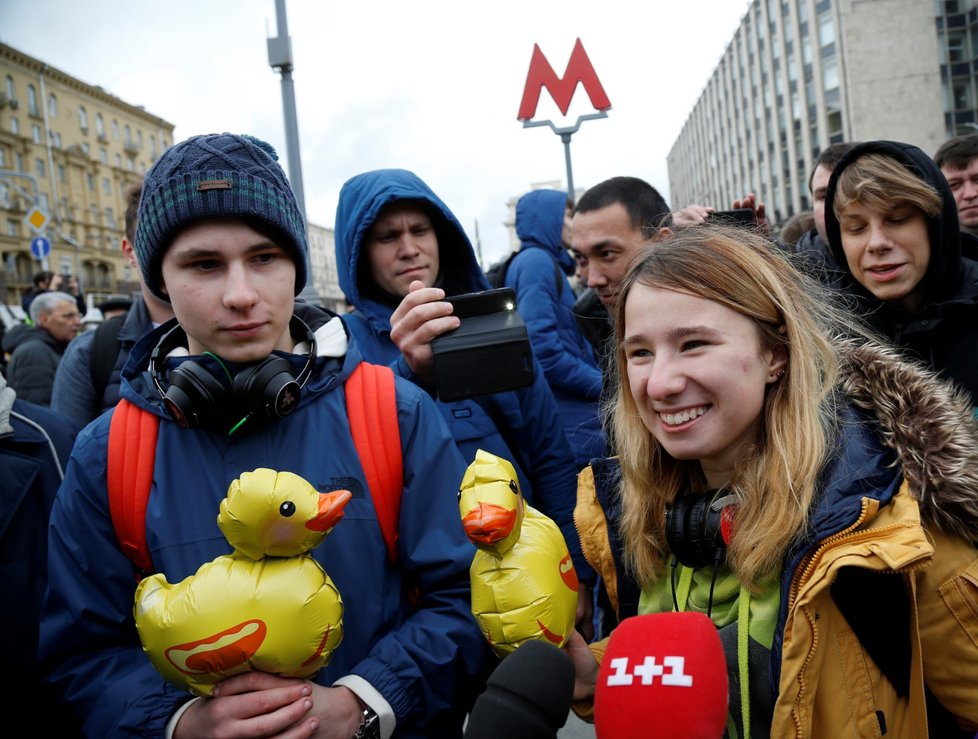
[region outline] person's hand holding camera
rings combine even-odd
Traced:
[[[50,290],[64,292],[72,295],[77,296],[78,292],[78,286],[76,278],[70,274],[55,274],[51,281]]]
[[[445,296],[444,290],[434,287],[426,288],[421,281],[413,281],[409,287],[409,292],[403,299],[391,317],[391,339],[404,357],[407,364],[416,375],[426,382],[434,382],[433,356],[430,342],[436,337],[459,326],[461,321],[452,314],[453,306],[444,300]]]

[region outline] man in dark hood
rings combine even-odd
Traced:
[[[335,223],[335,248],[340,287],[355,310],[342,317],[367,362],[391,365],[396,372],[438,396],[433,381],[431,339],[460,325],[445,297],[486,290],[490,287],[469,240],[454,214],[420,177],[404,169],[384,169],[362,173],[345,182],[340,194]],[[583,558],[572,517],[576,496],[577,467],[560,418],[558,406],[538,363],[533,384],[527,388],[438,404],[465,459],[471,463],[480,448],[513,462],[526,501],[553,519],[563,531],[581,581],[591,582],[595,575]]]
[[[825,214],[826,235],[836,261],[845,268],[846,288],[855,298],[862,318],[909,354],[963,387],[978,401],[978,264],[962,257],[957,208],[947,181],[933,160],[916,146],[892,141],[870,141],[855,146],[837,163],[828,185]]]

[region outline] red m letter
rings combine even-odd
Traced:
[[[563,115],[566,115],[578,82],[582,83],[590,99],[592,105],[596,110],[603,111],[611,108],[611,104],[596,74],[579,38],[574,47],[563,78],[558,77],[536,43],[534,47],[522,100],[517,119],[523,121],[534,118],[542,88],[546,87]]]

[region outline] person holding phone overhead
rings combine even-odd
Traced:
[[[490,287],[467,235],[450,209],[417,174],[403,169],[382,169],[357,174],[341,187],[335,222],[335,245],[340,287],[355,310],[342,316],[367,361],[391,365],[397,373],[435,394],[431,341],[460,325],[445,297],[486,290]],[[562,425],[557,404],[540,367],[535,362],[535,379],[527,388],[448,402],[437,402],[466,461],[472,463],[479,448],[509,460],[516,467],[525,501],[550,517],[560,526],[572,554],[579,580],[593,582],[594,572],[582,557],[572,519],[578,470]],[[590,621],[590,611],[582,604],[580,614],[583,621]]]
[[[617,361],[622,379],[612,411],[623,476],[620,520],[606,522],[593,500],[582,495],[575,514],[590,561],[610,562],[608,531],[620,531],[626,570],[640,584],[639,614],[689,610],[706,613],[717,627],[726,653],[730,685],[728,731],[735,736],[888,737],[973,736],[978,724],[978,429],[963,393],[865,330],[766,239],[745,229],[704,226],[683,230],[643,255],[622,284],[616,319]],[[572,636],[567,648],[575,662],[577,711],[587,714],[604,645]],[[617,573],[601,569],[606,581],[614,583]]]

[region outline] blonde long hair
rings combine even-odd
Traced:
[[[622,346],[624,334],[624,307],[635,284],[682,291],[726,306],[754,322],[763,347],[784,346],[788,359],[784,376],[768,388],[762,412],[762,427],[758,442],[736,468],[728,490],[738,496],[733,538],[728,549],[728,562],[747,587],[757,584],[777,570],[790,543],[805,530],[818,479],[835,436],[835,391],[840,363],[832,338],[851,328],[852,315],[832,303],[814,281],[804,276],[770,241],[743,229],[697,225],[647,248],[633,265],[622,285],[617,305],[616,323],[618,388],[610,413],[623,472],[621,533],[623,537],[627,563],[643,586],[653,583],[663,570],[668,554],[664,523],[666,507],[689,490],[692,482],[700,479],[699,462],[675,460],[663,449],[642,422],[628,386],[626,362]]]

